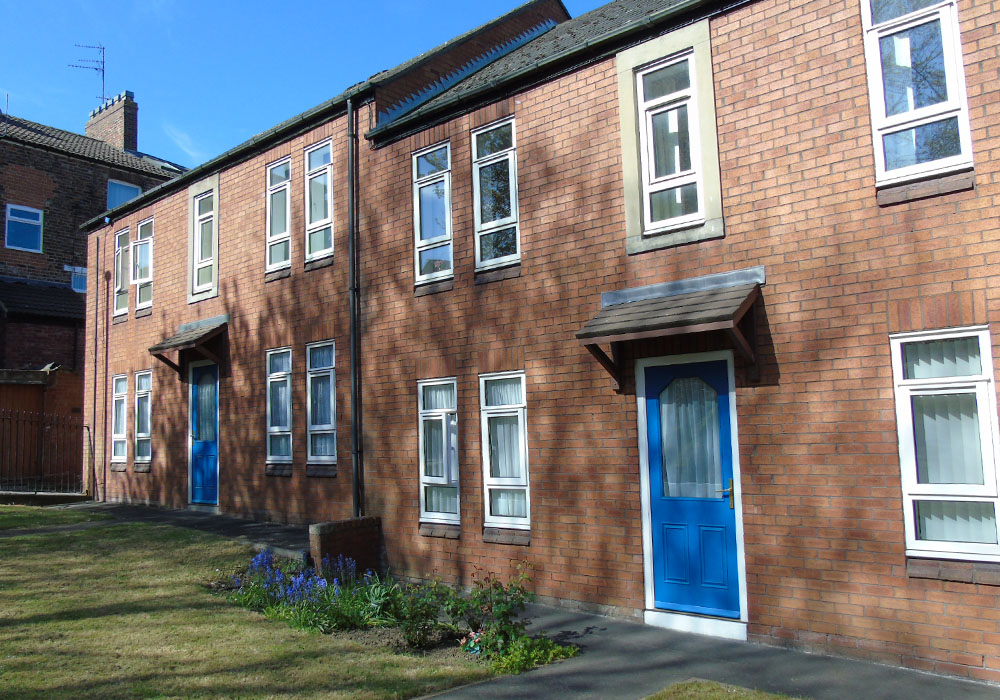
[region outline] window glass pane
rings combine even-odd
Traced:
[[[972,376],[982,374],[978,336],[961,338],[904,343],[902,348],[903,352],[904,378],[909,379],[926,379],[959,376]]]
[[[502,379],[493,379],[485,381],[486,406],[518,405],[523,403],[522,397],[521,386],[522,382],[520,377],[511,377]]]
[[[137,298],[137,303],[140,305],[145,305],[152,302],[152,282],[148,282],[138,285]]]
[[[328,164],[331,162],[331,148],[329,144],[309,152],[308,157],[308,168],[310,171]]]
[[[423,410],[456,409],[455,392],[455,387],[452,383],[444,384],[426,385],[422,387],[422,406]]]
[[[279,428],[289,428],[289,385],[287,380],[282,379],[269,382],[270,418],[270,427]]]
[[[512,124],[506,124],[496,128],[476,135],[476,157],[481,158],[511,148],[513,144]]]
[[[128,291],[124,291],[115,294],[115,310],[117,311],[126,310],[128,307]]]
[[[198,215],[200,216],[213,213],[213,207],[214,195],[208,195],[198,199]]]
[[[290,162],[284,162],[269,169],[269,186],[277,185],[288,180],[290,176]]]
[[[85,293],[86,291],[86,273],[71,273],[71,285],[73,290],[78,292]]]
[[[291,361],[291,355],[290,351],[283,351],[270,354],[269,357],[269,362],[268,373],[271,374],[290,371]]]
[[[871,4],[873,23],[876,24],[893,19],[926,7],[935,4],[941,0],[872,0]]]
[[[329,368],[334,366],[334,346],[331,344],[309,347],[309,365],[311,369]]]
[[[268,246],[269,254],[268,264],[272,266],[287,262],[290,258],[290,241],[286,240]]]
[[[136,439],[136,447],[135,460],[149,460],[151,457],[151,439],[147,438]]]
[[[688,112],[686,104],[677,108],[664,111],[652,116],[651,120],[654,170],[654,177],[659,178],[691,169],[691,159],[690,138],[688,126]]]
[[[926,124],[885,135],[883,139],[885,154],[885,167],[886,171],[959,155],[961,148],[957,116],[940,121]]]
[[[113,412],[113,434],[121,435],[125,434],[126,409],[124,399],[118,399],[114,401]]]
[[[129,263],[130,257],[128,248],[124,248],[118,253],[119,261],[118,271],[116,270],[118,277],[116,282],[120,288],[124,288],[130,281]]]
[[[17,221],[9,218],[7,224],[6,245],[9,247],[14,247],[37,251],[41,250],[42,230],[39,224],[28,223]]]
[[[699,378],[674,379],[660,396],[663,497],[718,498],[722,487],[720,435],[719,431],[718,392]]]
[[[917,530],[917,539],[926,540],[991,544],[997,544],[997,532],[994,505],[990,503],[945,501],[916,501],[914,505]]]
[[[421,178],[446,169],[448,168],[448,148],[444,145],[443,147],[417,157],[416,162],[416,167],[417,177]]]
[[[10,216],[34,222],[41,222],[41,213],[37,211],[33,211],[12,206],[10,208]]]
[[[328,182],[328,174],[325,172],[309,179],[309,223],[315,222],[327,219],[329,215],[327,198]]]
[[[211,284],[213,277],[213,268],[210,266],[199,268],[197,274],[197,281],[196,283],[199,287]]]
[[[480,218],[482,224],[500,220],[511,216],[511,201],[509,161],[505,159],[479,168],[480,202]]]
[[[492,489],[490,492],[490,508],[492,516],[519,517],[527,517],[526,502],[526,494],[524,490],[501,489]]]
[[[427,275],[450,270],[452,266],[451,263],[451,244],[450,243],[432,248],[419,251],[419,261],[420,275]]]
[[[424,463],[425,475],[431,477],[443,477],[445,473],[444,444],[445,442],[443,422],[439,419],[422,420]]]
[[[216,437],[216,380],[212,374],[207,373],[202,375],[198,382],[196,393],[197,412],[198,416],[197,423],[198,430],[196,439],[200,441],[214,441]]]
[[[316,425],[333,425],[332,406],[332,379],[329,374],[310,377],[310,408],[311,424]]]
[[[118,182],[109,181],[108,186],[107,205],[109,210],[129,201],[137,196],[141,193],[141,188],[137,186]]]
[[[931,105],[947,102],[948,98],[940,20],[930,22],[882,37],[879,41],[881,58],[886,116],[900,114]]]
[[[153,221],[148,221],[143,223],[138,226],[138,239],[143,240],[152,237],[153,233]]]
[[[429,512],[458,514],[458,487],[434,486],[429,485],[425,487],[425,510]]]
[[[136,392],[150,391],[151,387],[151,374],[138,374],[136,377]]]
[[[521,476],[519,428],[519,416],[491,416],[487,418],[488,426],[490,454],[490,476],[497,478],[517,478]]]
[[[480,259],[484,262],[494,259],[517,254],[517,244],[516,229],[512,227],[510,228],[492,232],[480,236]]]
[[[150,434],[150,399],[149,395],[137,396],[136,405],[136,432],[142,434]]]
[[[291,440],[290,435],[269,435],[269,456],[276,457],[290,457],[291,453]]]
[[[697,186],[695,183],[650,193],[651,218],[652,222],[664,221],[669,219],[696,213],[699,207],[698,202]]]
[[[199,250],[200,254],[199,261],[204,261],[212,259],[213,255],[213,221],[209,220],[201,223],[200,228],[201,233]]]
[[[127,378],[125,377],[114,378],[114,386],[113,393],[118,394],[122,394],[126,393],[127,389]]]
[[[326,227],[309,233],[309,253],[311,254],[330,249],[332,248],[332,232],[330,227]]]
[[[287,188],[270,193],[270,235],[276,236],[287,232],[287,201],[288,193]]]
[[[123,440],[114,440],[113,443],[113,453],[112,453],[114,457],[126,457],[126,442]]]
[[[336,433],[314,433],[310,434],[310,454],[315,457],[336,457]]]
[[[912,396],[915,449],[919,484],[984,484],[984,474],[980,438],[977,396],[973,393]]]
[[[149,279],[151,272],[151,244],[147,243],[135,246],[135,258],[134,263],[135,279]]]
[[[690,88],[690,77],[688,60],[679,62],[642,75],[643,93],[644,99],[648,101],[686,89]]]
[[[420,240],[426,240],[443,236],[447,234],[447,217],[445,195],[445,184],[442,180],[434,183],[420,187],[418,192],[420,215]]]
[[[128,232],[126,231],[116,236],[116,247],[119,249],[127,248],[129,244],[129,239]]]

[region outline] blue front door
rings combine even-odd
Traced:
[[[211,364],[193,367],[191,375],[191,427],[192,443],[191,466],[191,501],[196,504],[218,504],[218,365]]]
[[[645,369],[645,393],[649,466],[650,507],[655,608],[733,618],[740,617],[735,511],[730,497],[733,472],[728,370],[726,361],[707,362],[649,367]]]

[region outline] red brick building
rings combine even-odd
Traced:
[[[998,448],[994,353],[1000,310],[992,264],[997,251],[996,12],[976,0],[934,3],[686,3],[617,1],[572,20],[558,2],[535,2],[362,84],[118,209],[109,224],[91,221],[88,321],[86,406],[95,429],[98,488],[107,499],[216,507],[223,511],[302,523],[378,515],[388,564],[398,574],[466,582],[476,566],[505,571],[517,559],[533,564],[535,590],[544,598],[703,633],[818,649],[992,681],[1000,680],[1000,549],[996,529]],[[116,257],[156,240],[155,267],[116,301],[107,281]]]

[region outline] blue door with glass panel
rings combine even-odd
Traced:
[[[193,503],[214,505],[218,503],[218,366],[213,364],[193,367],[191,377],[191,434],[192,438],[191,471],[191,499]]]
[[[725,361],[707,362],[650,367],[645,369],[645,393],[649,466],[650,507],[655,608],[739,619],[740,609],[735,513],[732,491],[733,469],[728,367]]]

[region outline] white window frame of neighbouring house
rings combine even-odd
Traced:
[[[889,184],[971,168],[973,159],[963,59],[956,1],[932,2],[925,0],[861,0],[877,185]],[[913,65],[922,55],[928,67],[917,71]],[[933,158],[934,143],[942,144],[942,155]],[[926,41],[928,50],[920,50]]]
[[[114,237],[115,244],[114,263],[114,298],[113,315],[118,316],[127,314],[129,310],[129,290],[131,273],[130,264],[130,229],[125,229],[116,233]]]
[[[506,119],[472,131],[471,141],[474,199],[475,264],[477,271],[518,263],[521,258],[516,149],[517,145],[515,119]],[[505,165],[508,175],[507,199],[509,210],[508,215],[483,222],[482,171],[488,168]],[[514,251],[503,255],[496,255],[492,249],[484,253],[484,245],[487,240],[508,231],[513,233]],[[484,139],[491,134],[501,134],[509,128],[509,145],[492,146]]]
[[[153,246],[154,224],[153,218],[148,218],[137,225],[137,239],[130,244],[131,272],[131,284],[136,287],[136,310],[151,307],[153,302]]]
[[[1000,495],[997,488],[998,445],[997,400],[989,330],[983,326],[927,332],[906,333],[890,336],[896,408],[907,555],[913,556],[1000,561],[997,521],[1000,514]]]
[[[23,205],[7,204],[5,215],[5,247],[9,249],[37,253],[43,253],[44,211]],[[16,244],[25,242],[16,240],[18,236],[31,235],[28,231],[37,230],[37,246]],[[16,241],[11,241],[12,228]]]
[[[135,410],[134,463],[151,463],[152,452],[151,448],[152,442],[151,438],[152,406],[152,370],[137,371],[134,376],[135,386]]]
[[[215,248],[217,241],[217,230],[215,216],[215,191],[208,191],[194,198],[195,231],[194,250],[193,285],[192,289],[194,293],[209,292],[214,288],[216,279],[215,261],[216,257]],[[208,281],[200,281],[202,270],[208,270]],[[205,239],[207,230],[212,237],[208,244],[207,253]]]
[[[453,245],[451,189],[451,166],[450,143],[446,141],[414,153],[412,159],[413,201],[415,248],[415,280],[417,284],[453,277]],[[422,259],[425,255],[430,263],[447,263],[438,270],[423,271]],[[443,227],[439,227],[428,219],[432,212],[441,214]]]
[[[304,154],[306,172],[304,180],[305,192],[305,261],[309,261],[329,256],[334,253],[332,158],[332,140],[327,140],[307,147]],[[322,196],[326,216],[314,217],[313,210],[316,205],[312,182],[325,178],[325,186]],[[313,236],[322,236],[321,245],[314,243]],[[318,160],[314,163],[313,155],[319,155]],[[324,230],[327,234],[323,235]]]
[[[128,378],[127,374],[113,375],[111,380],[112,384],[111,437],[111,463],[126,463],[128,458],[127,415]]]
[[[266,270],[271,271],[289,267],[291,258],[290,202],[291,180],[291,159],[286,157],[266,167]]]
[[[429,523],[458,524],[460,520],[460,501],[458,449],[457,382],[455,377],[422,380],[417,382],[418,408],[418,444],[420,483],[420,521]],[[428,440],[429,433],[438,432],[439,438],[435,444]]]
[[[523,371],[483,374],[479,375],[480,387],[482,448],[484,483],[484,525],[494,527],[524,529],[530,529],[530,497],[527,441],[526,390],[526,377]],[[490,420],[499,418],[515,418],[517,429],[517,454],[519,462],[517,474],[497,475],[493,473],[493,452],[490,428]],[[519,380],[520,393],[517,401],[491,401],[488,383],[499,380]],[[523,515],[513,515],[509,513],[494,513],[494,496],[504,492],[511,494],[523,493]]]
[[[337,463],[336,442],[337,438],[336,411],[335,342],[330,340],[306,344],[307,378],[307,458],[309,464],[333,464]],[[316,445],[323,439],[332,440],[332,448],[317,452]],[[316,390],[317,383],[327,381],[328,387],[326,397]],[[326,421],[320,420],[321,411],[325,411],[330,420]],[[329,361],[322,360],[322,352],[329,350]]]
[[[292,372],[293,360],[291,346],[266,350],[265,369],[267,374],[266,383],[266,446],[268,463],[291,463],[294,451],[292,437]],[[286,404],[283,411],[275,409],[273,399],[274,388],[284,384],[286,395]],[[287,439],[287,455],[274,450],[274,440]],[[283,367],[274,361],[283,356],[287,356],[287,366]]]

